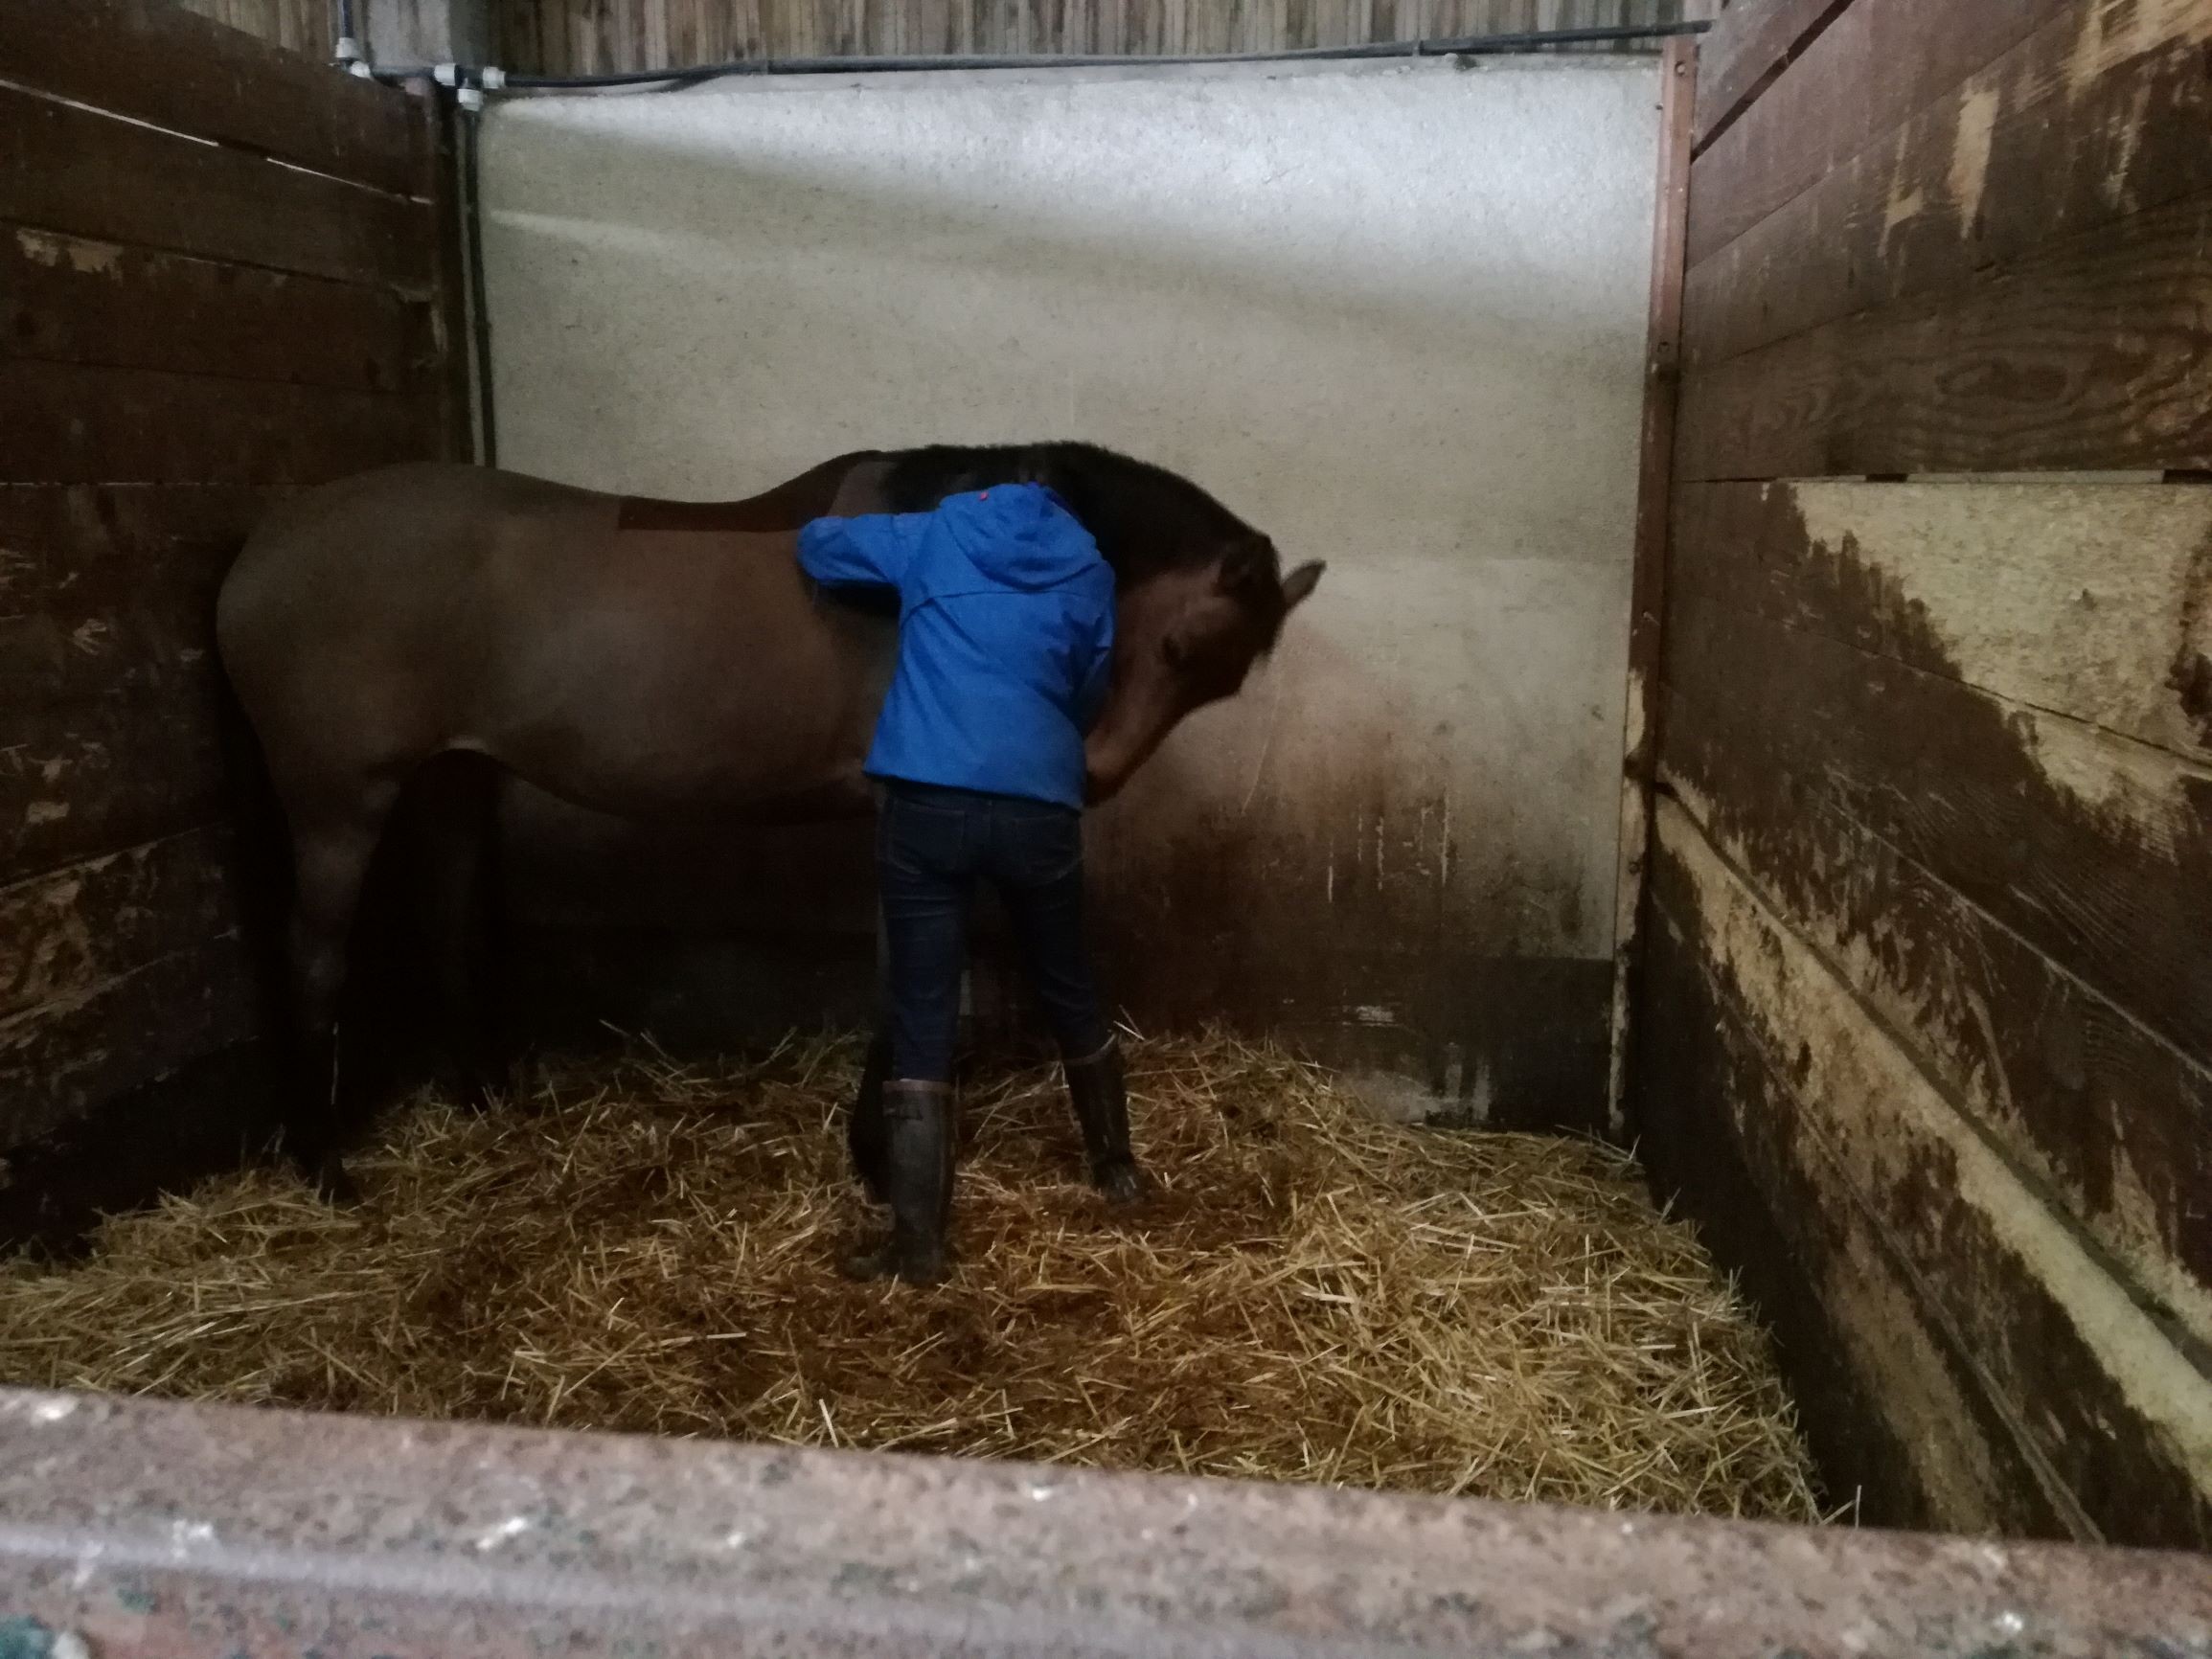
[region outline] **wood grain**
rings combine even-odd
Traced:
[[[81,1002],[122,976],[234,929],[238,921],[224,877],[231,861],[228,830],[213,827],[190,830],[0,888],[0,1021],[38,1006]]]
[[[2031,1453],[2041,1493],[2075,1534],[2113,1542],[2202,1548],[2212,1532],[2212,1383],[2053,1211],[2000,1159],[1812,950],[1789,929],[1671,804],[1657,820],[1676,914],[1693,916],[1701,956],[1788,1091],[1765,1103],[1784,1116],[1777,1131],[1801,1162],[1825,1162],[1833,1173],[1819,1183],[1859,1203],[1905,1271],[1914,1307],[1949,1330],[1986,1397]],[[1870,1346],[1887,1346],[1892,1334],[1877,1324],[1859,1334]]]
[[[1835,169],[1692,269],[1687,282],[1686,360],[1694,367],[1718,362],[1846,315],[1913,296],[1953,289],[1984,271],[2007,264],[2052,240],[2095,230],[2212,188],[2212,80],[2201,65],[2212,8],[2146,6],[2134,33],[2108,39],[2094,29],[2100,12],[2086,5],[2058,16],[1985,69]]]
[[[0,85],[0,219],[54,232],[427,294],[433,232],[427,204],[372,193],[345,182],[280,166],[239,149],[211,145]]]
[[[1708,841],[1746,873],[1788,925],[1814,948],[1955,1102],[2103,1252],[2140,1300],[2200,1343],[2212,1340],[2212,1070],[2193,1062],[1901,852],[1814,796],[1783,820],[1766,810],[1776,782],[1747,774],[1712,743],[1717,730],[1698,706],[1677,701],[1681,754],[1664,782]]]
[[[526,73],[567,75],[645,70],[763,57],[1071,54],[1133,57],[1280,51],[1566,28],[1630,26],[1680,20],[1682,0],[505,0],[500,10],[501,53],[508,68]]]
[[[64,865],[217,822],[226,810],[227,774],[217,698],[211,681],[198,687],[139,695],[112,695],[63,704],[0,710],[0,884],[53,871]]]
[[[1754,101],[1852,0],[1765,0],[1725,10],[1701,44],[1699,58],[1700,96],[1690,138],[1693,148],[1700,151]]]
[[[422,151],[413,100],[397,88],[336,74],[327,63],[271,46],[173,4],[138,0],[0,0],[0,79],[172,130],[234,146],[399,195],[419,193],[426,158]]]
[[[1683,604],[1670,617],[1670,685],[1721,724],[1715,742],[1747,748],[1770,764],[1784,790],[1821,803],[1898,850],[2200,1063],[2212,1062],[2212,960],[2201,947],[2212,921],[2212,773],[2068,720],[1996,699],[1946,677],[1721,606]]]
[[[80,997],[57,1002],[0,1021],[0,1148],[11,1148],[52,1134],[128,1091],[144,1087],[195,1060],[251,1037],[257,1027],[258,994],[246,951],[235,934],[209,939],[148,964]]]
[[[1674,527],[1683,552],[1670,590],[1675,602],[1724,604],[1980,689],[2008,701],[2080,720],[2201,764],[2212,763],[2212,490],[2188,486],[2009,482],[1901,484],[1807,480],[1798,484],[1685,486]]]
[[[2007,51],[2051,17],[2076,8],[2077,0],[1949,0],[1933,8],[1922,0],[1854,0],[1743,113],[1702,151],[1694,170],[1688,239],[1689,262],[1697,265],[1905,119]]]
[[[1684,376],[1676,462],[1678,478],[1722,479],[2041,469],[2189,469],[2212,467],[2212,398],[2206,398],[2204,365],[2212,352],[2207,273],[2212,267],[2212,195],[2203,194],[2050,245],[1959,287],[1853,315]]]
[[[1994,1405],[1956,1336],[1924,1306],[1919,1284],[1828,1157],[1802,1132],[1789,1067],[1773,1063],[1734,987],[1723,982],[1687,871],[1660,845],[1652,857],[1652,916],[1635,1097],[1640,1149],[1660,1198],[1696,1219],[1700,1239],[1740,1284],[1775,1334],[1778,1359],[1828,1489],[1861,1525],[2065,1537],[2074,1530],[2042,1483],[2030,1451]]]
[[[436,394],[404,395],[0,358],[0,398],[19,419],[0,432],[0,477],[31,482],[313,484],[378,465],[436,455],[441,430]]]
[[[0,357],[188,373],[376,391],[423,388],[444,363],[430,304],[382,290],[0,224]]]

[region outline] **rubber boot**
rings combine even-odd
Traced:
[[[1115,1204],[1136,1203],[1148,1195],[1152,1185],[1134,1159],[1130,1144],[1124,1066],[1118,1044],[1109,1041],[1106,1047],[1087,1058],[1063,1062],[1069,1097],[1083,1132],[1092,1183]]]
[[[893,1277],[909,1284],[931,1284],[943,1279],[948,1268],[948,1231],[955,1159],[955,1129],[952,1093],[949,1084],[902,1079],[889,1082],[882,1091],[887,1152],[886,1187],[893,1214],[890,1239],[879,1249],[856,1260],[851,1266],[855,1278]]]
[[[879,1036],[871,1042],[848,1124],[848,1144],[855,1172],[876,1203],[889,1203],[888,1174],[889,1142],[883,1097],[893,1059],[889,1037]]]

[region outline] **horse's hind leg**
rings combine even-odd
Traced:
[[[345,808],[293,814],[295,887],[289,940],[294,996],[293,1020],[295,1109],[288,1143],[292,1159],[330,1197],[350,1197],[353,1187],[341,1162],[346,1125],[339,1111],[336,1014],[346,976],[348,941],[364,878],[398,788],[378,783]]]
[[[499,772],[495,763],[479,754],[453,752],[432,759],[410,785],[419,795],[424,886],[433,972],[451,1057],[459,1065],[466,1093],[471,1104],[484,1106],[508,1084],[508,1063],[495,974],[497,807]]]

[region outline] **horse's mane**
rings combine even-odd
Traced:
[[[1052,442],[1030,444],[987,446],[938,445],[882,454],[891,464],[882,486],[887,511],[925,511],[948,496],[1011,483],[1039,483],[1053,489],[1090,533],[1121,583],[1132,584],[1168,570],[1187,568],[1221,557],[1225,548],[1266,539],[1198,486],[1170,470],[1087,443]]]

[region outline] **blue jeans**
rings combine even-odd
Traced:
[[[879,886],[888,947],[888,1021],[893,1079],[948,1081],[957,1034],[960,984],[966,964],[968,909],[978,880],[989,880],[1001,898],[1063,1057],[1081,1059],[1104,1050],[1111,1038],[1083,941],[1081,816],[1077,811],[1040,802],[891,782],[886,784],[877,834]]]

